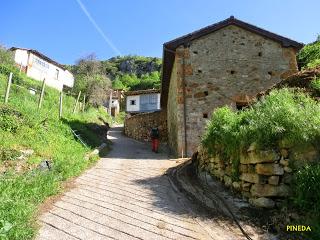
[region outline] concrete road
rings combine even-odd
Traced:
[[[96,166],[87,171],[76,179],[76,187],[66,192],[59,201],[55,202],[50,211],[43,214],[40,219],[42,225],[37,238],[38,240],[83,239],[89,240],[100,239],[143,239],[147,240],[166,239],[245,239],[236,227],[219,220],[205,219],[195,206],[190,202],[174,188],[165,173],[167,169],[177,164],[175,160],[170,160],[164,152],[156,154],[150,151],[150,146],[128,138],[122,135],[122,128],[112,128],[108,136],[113,141],[112,150],[108,156],[101,159]]]

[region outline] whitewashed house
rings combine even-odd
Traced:
[[[69,87],[73,87],[74,83],[74,77],[65,67],[53,60],[39,52],[35,50],[31,49],[19,48],[14,47],[10,49],[14,54],[14,59],[19,68],[26,73],[26,75],[37,80],[42,81],[46,78],[46,85],[54,88],[60,91],[62,90],[64,85]]]
[[[120,106],[122,102],[124,97],[123,95],[123,91],[121,90],[113,90],[112,93],[111,106],[109,102],[111,100],[109,99],[107,100],[104,105],[107,109],[109,113],[110,111],[111,116],[115,117],[115,116],[119,114],[120,110]],[[108,108],[112,107],[111,108],[111,109]]]
[[[152,89],[147,90],[129,91],[125,93],[126,97],[126,112],[129,113],[137,113],[148,112],[159,111],[160,109],[160,90]]]

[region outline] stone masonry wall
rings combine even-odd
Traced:
[[[305,146],[291,146],[281,142],[278,149],[266,150],[257,150],[253,143],[246,152],[240,155],[240,164],[238,170],[241,176],[236,180],[232,179],[232,170],[231,163],[227,160],[222,160],[218,155],[214,156],[210,156],[204,147],[199,147],[198,152],[198,165],[200,172],[205,171],[221,181],[227,186],[241,193],[244,197],[248,198],[251,204],[259,207],[272,208],[276,205],[277,201],[289,196],[291,192],[291,183],[294,171],[300,168],[307,163],[315,162],[320,160],[319,150],[310,144]]]
[[[124,128],[124,132],[126,136],[142,141],[151,141],[150,136],[150,129],[156,125],[159,129],[160,137],[160,141],[163,142],[167,142],[167,130],[166,111],[157,111],[159,112],[144,113],[138,114],[128,117],[125,118]]]
[[[190,42],[190,47],[185,47],[181,46],[176,49],[175,61],[170,83],[170,87],[168,99],[168,118],[169,140],[169,144],[178,154],[184,145],[184,127],[183,123],[184,103],[185,107],[188,155],[190,156],[196,150],[204,131],[207,122],[215,108],[220,107],[225,105],[229,105],[235,108],[237,103],[241,103],[251,99],[258,93],[269,88],[291,74],[297,71],[297,66],[294,48],[285,48],[279,43],[235,26],[230,25],[215,32],[194,40]],[[185,84],[185,97],[184,99],[183,84]]]
[[[173,155],[180,155],[183,150],[184,146],[184,130],[183,126],[184,122],[183,115],[183,103],[182,90],[181,73],[180,75],[181,70],[180,61],[179,57],[176,57],[175,60],[172,71],[170,84],[169,89],[167,109],[167,116],[168,138],[168,143]]]

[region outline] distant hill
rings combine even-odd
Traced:
[[[125,56],[123,57],[114,57],[110,59],[105,61],[101,61],[103,66],[104,66],[106,73],[114,77],[118,75],[130,74],[134,74],[138,77],[140,77],[145,74],[150,74],[153,72],[160,72],[161,68],[161,60],[162,59],[153,57],[135,56]]]
[[[107,60],[97,60],[94,54],[93,54],[79,60],[76,65],[66,66],[74,75],[76,80],[75,83],[75,87],[76,91],[87,89],[87,82],[91,81],[92,78],[97,79],[97,75],[100,80],[106,78],[110,80],[113,88],[115,89],[136,90],[140,90],[154,88],[160,88],[160,77],[161,65],[162,59],[154,57],[134,56],[129,55],[129,56],[114,57]],[[107,81],[103,80],[107,84]]]

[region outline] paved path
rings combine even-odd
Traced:
[[[83,239],[89,240],[100,239],[119,239],[123,240],[138,239],[155,240],[160,239],[243,239],[241,234],[220,222],[208,222],[200,217],[195,217],[197,213],[193,205],[181,195],[175,191],[167,177],[164,173],[168,168],[177,165],[176,161],[168,160],[168,156],[163,153],[156,154],[150,151],[149,146],[123,136],[120,128],[112,128],[108,136],[113,140],[112,150],[107,158],[102,158],[97,165],[86,172],[76,179],[76,187],[64,194],[60,200],[56,202],[51,210],[40,217],[42,226],[37,237],[38,240]]]

